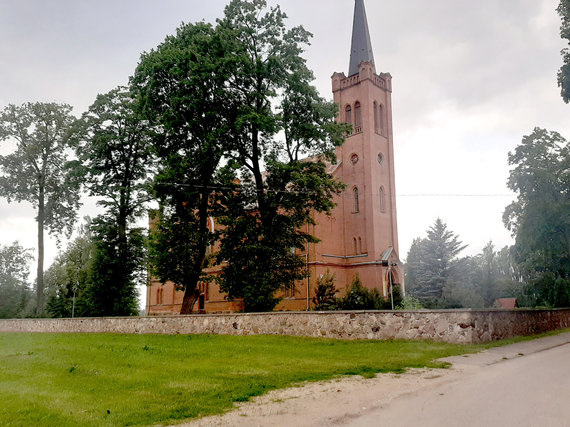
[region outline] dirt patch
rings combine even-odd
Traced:
[[[394,398],[417,391],[425,387],[458,379],[462,373],[459,369],[412,369],[402,374],[379,374],[375,378],[347,377],[334,380],[305,384],[301,386],[280,390],[275,390],[242,404],[236,405],[236,409],[223,415],[207,417],[182,425],[186,427],[237,426],[322,426],[341,425],[352,419],[356,418],[370,410],[388,405]]]

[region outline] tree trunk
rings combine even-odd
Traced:
[[[198,210],[198,225],[200,232],[200,239],[198,249],[198,254],[195,261],[194,268],[194,272],[188,281],[185,288],[185,292],[181,309],[180,314],[191,314],[195,303],[199,297],[198,283],[203,270],[206,253],[206,249],[208,242],[208,233],[210,232],[207,227],[208,214],[209,194],[208,185],[204,185],[204,189],[201,194]]]
[[[192,290],[192,286],[188,286],[185,291],[182,305],[180,313],[182,315],[187,314],[191,314],[194,306],[199,297],[199,292],[196,286]]]
[[[44,199],[45,191],[43,187],[40,187],[39,193],[37,222],[38,228],[38,253],[37,276],[36,284],[37,306],[36,311],[38,315],[42,315],[44,312],[44,279],[43,275],[44,265],[44,233],[45,211]]]

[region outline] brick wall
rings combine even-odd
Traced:
[[[570,327],[570,309],[553,310],[468,310],[402,311],[391,312],[381,311],[331,312],[281,312],[256,314],[193,315],[187,316],[162,316],[119,318],[41,319],[22,319],[0,320],[0,332],[110,333],[187,334],[225,334],[234,335],[271,334],[348,339],[398,339],[431,340],[458,343],[478,343]]]

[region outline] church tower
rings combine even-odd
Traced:
[[[340,108],[338,120],[351,124],[352,131],[342,146],[337,149],[337,165],[333,174],[348,186],[333,213],[336,229],[336,245],[327,234],[316,230],[323,243],[321,255],[340,280],[348,285],[357,272],[364,286],[377,288],[388,298],[391,285],[400,285],[403,291],[403,272],[399,258],[395,187],[393,132],[392,125],[392,79],[389,73],[376,73],[376,69],[365,8],[363,0],[355,0],[352,40],[348,75],[336,72],[332,77],[332,86],[335,102]]]

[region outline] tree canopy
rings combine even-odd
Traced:
[[[182,313],[189,313],[197,297],[197,286],[207,262],[206,250],[221,234],[221,248],[214,261],[224,266],[219,278],[222,289],[232,298],[243,298],[247,311],[270,310],[276,305],[275,291],[289,287],[295,279],[304,277],[303,265],[291,248],[301,248],[315,238],[301,231],[305,223],[312,223],[311,212],[323,212],[332,209],[331,197],[343,187],[326,172],[326,162],[334,159],[334,147],[342,143],[346,125],[335,124],[336,106],[324,101],[310,83],[314,78],[301,55],[310,35],[301,27],[288,29],[285,24],[286,17],[279,7],[268,8],[264,0],[234,0],[226,7],[224,17],[214,26],[205,23],[185,24],[153,51],[143,54],[133,80],[133,90],[140,94],[145,116],[161,127],[154,141],[159,168],[154,187],[160,203],[151,257],[155,270],[162,281],[170,280],[185,293]],[[208,224],[208,217],[216,217],[223,229],[213,233]]]
[[[0,245],[0,318],[15,318],[27,313],[28,307],[31,297],[28,280],[29,272],[29,263],[33,259],[29,249],[24,249],[18,242],[14,242],[10,245]]]
[[[415,296],[424,304],[433,303],[442,297],[446,282],[451,275],[452,263],[460,252],[466,247],[453,232],[447,229],[447,226],[439,217],[427,231],[427,238],[418,238],[414,240],[408,253],[406,265],[406,286],[408,291]]]
[[[143,115],[160,128],[153,140],[153,147],[157,160],[158,171],[154,183],[154,191],[160,203],[160,207],[155,224],[155,233],[151,238],[150,260],[153,270],[163,282],[172,281],[177,288],[185,291],[181,313],[190,313],[197,298],[197,284],[203,274],[206,258],[206,250],[214,238],[207,225],[216,196],[215,188],[219,186],[218,174],[221,160],[226,152],[230,137],[228,130],[235,119],[235,113],[228,103],[227,94],[227,84],[232,66],[232,58],[225,55],[220,36],[211,25],[205,23],[183,24],[174,36],[168,36],[164,42],[151,52],[143,54],[132,81],[133,90],[140,95]]]
[[[8,201],[26,201],[31,203],[37,211],[38,237],[37,277],[36,284],[37,312],[43,312],[44,304],[43,266],[44,260],[44,229],[57,236],[64,231],[71,234],[79,205],[79,192],[80,182],[68,158],[68,132],[74,120],[70,105],[50,103],[28,103],[20,106],[10,105],[0,113],[0,140],[8,144],[14,144],[15,148],[10,155],[0,156],[0,196],[6,197]]]
[[[334,148],[342,143],[347,126],[335,122],[336,106],[320,97],[311,82],[314,78],[301,54],[311,35],[302,27],[288,28],[285,23],[286,16],[278,6],[268,9],[264,0],[243,1],[234,0],[226,8],[224,18],[217,22],[228,57],[232,58],[233,71],[228,82],[228,101],[237,113],[232,128],[228,155],[235,169],[240,184],[227,193],[224,205],[227,209],[220,219],[224,227],[217,262],[225,262],[222,274],[219,278],[222,290],[227,292],[230,298],[243,298],[246,311],[265,311],[273,309],[278,302],[274,292],[290,287],[294,281],[304,276],[303,262],[293,251],[317,240],[304,231],[304,225],[313,223],[312,212],[329,212],[333,208],[332,197],[344,187],[326,171],[327,161],[334,161]]]
[[[153,129],[149,122],[140,116],[138,101],[127,88],[119,87],[99,97],[75,124],[71,138],[80,164],[80,170],[90,194],[98,198],[98,205],[103,206],[106,211],[93,220],[93,235],[96,251],[92,266],[94,278],[90,289],[94,310],[92,315],[127,315],[136,314],[137,296],[136,287],[145,268],[143,231],[133,226],[134,220],[144,212],[149,197],[147,181],[153,170],[151,144]]]
[[[561,96],[567,104],[570,100],[570,49],[567,47],[562,50],[563,64],[558,72],[558,85],[561,90]],[[567,41],[570,46],[570,0],[561,0],[557,10],[561,18],[561,28],[560,26],[561,37]]]
[[[509,153],[509,163],[512,167],[508,182],[509,188],[517,193],[517,199],[506,208],[503,218],[506,226],[512,232],[515,239],[513,254],[526,280],[531,283],[542,283],[545,287],[542,297],[546,303],[555,303],[548,296],[547,281],[553,285],[559,279],[567,282],[570,277],[570,145],[559,133],[535,128],[531,134],[523,137],[522,141],[513,152]]]

